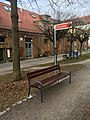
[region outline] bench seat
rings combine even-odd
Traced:
[[[67,71],[62,71],[60,70],[60,66],[58,65],[54,65],[43,69],[37,70],[36,71],[27,73],[28,82],[29,84],[28,96],[29,98],[31,87],[32,87],[40,89],[41,93],[41,104],[43,101],[43,88],[54,83],[55,82],[59,81],[59,80],[63,81],[61,79],[65,78],[65,80],[68,75],[69,79],[69,84],[71,84],[71,72]],[[47,74],[50,74],[50,76],[47,76]],[[41,81],[40,78],[39,77],[41,77]],[[36,80],[34,80],[35,77]]]
[[[54,83],[55,81],[59,81],[58,80],[66,77],[69,76],[69,73],[61,72],[63,73],[59,73],[55,75],[51,76],[48,78],[44,79],[40,81],[37,81],[36,79],[35,83],[34,83],[30,86],[32,87],[38,88],[45,87],[50,84]]]

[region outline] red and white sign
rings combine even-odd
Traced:
[[[59,30],[72,28],[72,22],[65,22],[67,23],[63,23],[55,25],[55,30]]]

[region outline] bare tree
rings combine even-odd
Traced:
[[[80,33],[78,31],[77,36],[78,41],[79,39],[80,45],[80,57],[82,54],[82,46],[85,41],[88,42],[88,38],[89,38],[88,34],[84,32]]]
[[[80,56],[82,53],[82,47],[84,42],[88,43],[89,33],[90,35],[89,31],[90,27],[88,24],[88,20],[86,15],[86,18],[85,16],[80,19],[80,18],[73,19],[73,24],[77,26],[73,26],[75,27],[75,34],[76,38],[80,43]],[[88,45],[87,46],[88,48]]]
[[[19,36],[18,23],[18,19],[17,4],[17,0],[12,1],[14,0],[6,0],[9,1],[11,4],[11,13],[12,27],[12,32],[13,46],[13,79],[16,80],[20,80],[21,76],[20,67],[20,56],[19,53],[20,55],[19,46]]]
[[[80,11],[84,8],[88,10],[87,8],[88,6],[86,5],[90,4],[90,1],[88,0],[59,0],[61,1],[57,0],[47,0],[49,1],[49,5],[50,5],[55,15],[59,9],[59,13],[62,9],[63,10],[65,14],[65,10],[67,14],[67,11],[70,11],[72,14],[73,17],[73,13],[77,15],[78,16],[80,16],[82,11]],[[85,12],[84,15],[86,14]],[[82,9],[79,9],[80,8]]]
[[[43,16],[40,16],[41,22],[43,24],[39,25],[38,26],[42,31],[46,38],[47,39],[54,43],[54,26],[55,24],[59,24],[60,22],[60,20],[59,19],[55,20],[51,18],[48,19],[50,20],[45,20],[41,17]],[[64,37],[67,33],[68,30],[60,30],[62,31],[57,31],[56,36],[57,37],[57,41],[61,39],[59,38],[64,38]],[[47,14],[46,16],[48,16]],[[49,17],[50,17],[50,16],[49,15]]]

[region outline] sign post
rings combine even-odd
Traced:
[[[54,25],[54,61],[56,66],[57,62],[57,50],[56,37],[56,31],[59,30],[68,29],[72,28],[72,22],[65,22],[67,23],[63,23]]]
[[[54,58],[55,66],[57,63],[57,51],[56,38],[56,24],[54,27]]]

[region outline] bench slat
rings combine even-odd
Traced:
[[[53,71],[58,70],[60,69],[59,65],[54,66],[56,65],[52,66],[48,68],[46,68],[32,72],[28,73],[27,74],[28,79],[30,79],[38,77],[45,74],[49,73]]]
[[[44,87],[50,84],[51,84],[57,80],[58,80],[62,78],[67,77],[69,74],[70,73],[66,73],[62,72],[64,73],[60,73],[56,75],[51,76],[48,78],[44,79],[41,81],[40,81],[42,84],[42,87]],[[31,85],[33,87],[40,88],[41,86],[39,83],[35,83]]]

